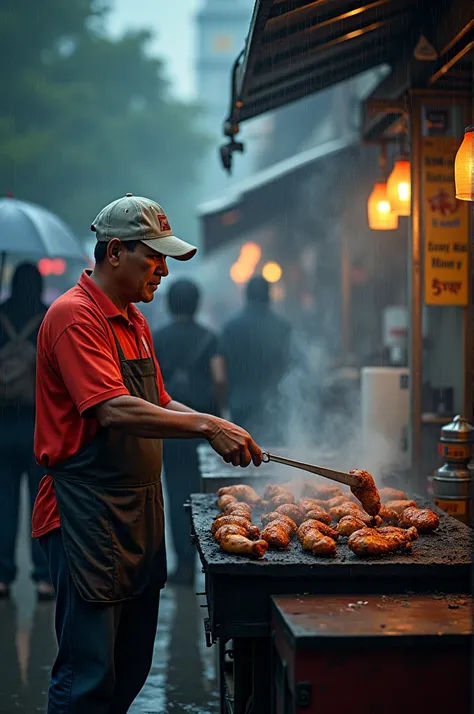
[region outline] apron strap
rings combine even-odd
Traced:
[[[124,354],[123,350],[117,337],[115,331],[109,318],[106,318],[113,335],[113,336],[119,356],[120,361],[123,362],[127,361]]]
[[[104,315],[111,330],[116,346],[118,352],[119,358],[122,363],[127,361],[120,343],[117,337],[111,321],[109,318]],[[144,335],[143,335],[141,339],[141,346],[139,343],[138,348],[140,354],[143,346],[146,358],[152,358],[152,353]],[[80,286],[88,296],[91,299],[97,304],[98,303],[94,300],[83,286]]]

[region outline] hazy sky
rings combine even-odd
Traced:
[[[130,28],[143,27],[155,33],[156,39],[153,45],[153,50],[167,61],[168,69],[168,75],[173,84],[175,94],[184,98],[191,98],[194,94],[194,79],[193,65],[195,48],[194,27],[194,16],[197,9],[202,5],[202,0],[110,0],[110,4],[113,9],[110,15],[109,28],[114,34]]]

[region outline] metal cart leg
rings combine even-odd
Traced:
[[[272,714],[272,698],[271,694],[272,688],[272,658],[271,638],[259,638],[252,641],[252,714]]]
[[[233,640],[234,646],[234,714],[248,714],[248,703],[252,695],[252,672],[253,668],[252,655],[252,646],[253,640],[245,638],[238,638]]]
[[[226,643],[220,637],[217,642],[217,677],[219,689],[219,714],[228,714],[228,710],[226,702],[227,694],[227,689],[225,681],[225,649]]]

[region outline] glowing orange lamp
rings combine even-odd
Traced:
[[[387,187],[385,182],[381,181],[375,184],[368,200],[367,207],[369,227],[373,230],[396,230],[398,227],[398,215],[391,210],[391,206],[387,196]]]
[[[267,282],[272,283],[278,283],[282,276],[282,269],[280,265],[275,262],[271,261],[266,263],[263,267],[262,271],[262,275]]]
[[[456,198],[465,201],[474,201],[474,126],[466,127],[463,141],[456,154],[454,167],[455,175]]]
[[[399,216],[409,216],[411,212],[411,180],[410,163],[409,158],[405,155],[401,155],[395,161],[394,167],[387,181],[387,197],[391,207],[391,210]]]

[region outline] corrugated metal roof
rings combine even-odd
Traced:
[[[472,2],[468,0],[368,0],[364,4],[359,0],[257,0],[244,52],[235,67],[232,83],[231,110],[226,124],[228,133],[241,122],[348,79],[381,64],[387,64],[393,67],[401,63],[407,75],[411,75],[412,67],[433,70],[430,76],[423,79],[434,88],[468,91],[472,79],[467,54],[472,48]],[[415,59],[413,52],[422,34],[434,43],[438,56],[437,62]],[[453,21],[444,21],[447,14]],[[442,36],[448,32],[449,40]]]

